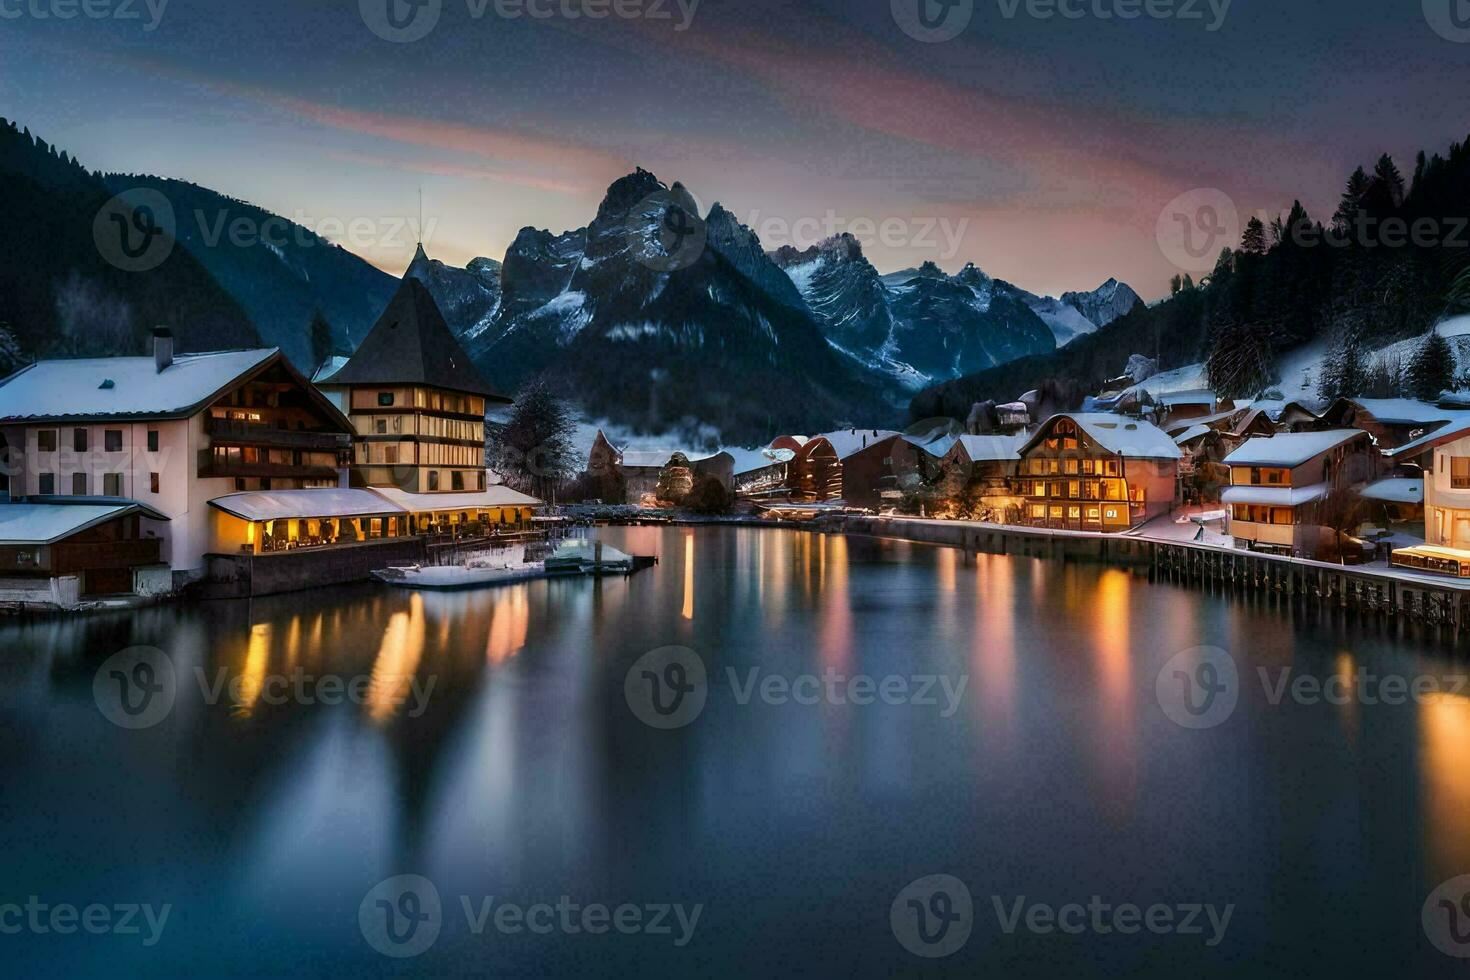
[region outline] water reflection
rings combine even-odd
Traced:
[[[1283,972],[1341,972],[1413,962],[1412,937],[1359,926],[1404,919],[1403,896],[1470,867],[1470,842],[1460,830],[1470,803],[1470,703],[1447,695],[1418,706],[1273,707],[1247,696],[1230,722],[1206,733],[1181,730],[1154,703],[1155,674],[1173,652],[1201,644],[1229,648],[1248,681],[1258,666],[1293,665],[1341,677],[1406,656],[1403,643],[1353,622],[1148,582],[1128,572],[858,538],[784,531],[637,528],[602,531],[620,551],[660,556],[660,565],[635,577],[549,581],[469,593],[423,594],[365,585],[248,602],[161,607],[130,615],[0,624],[0,721],[6,723],[4,857],[7,880],[129,895],[152,889],[197,898],[177,926],[184,948],[215,949],[248,922],[252,942],[313,972],[380,970],[377,960],[357,960],[356,902],[377,879],[409,871],[431,877],[445,894],[499,894],[517,901],[703,898],[739,908],[710,933],[710,959],[773,974],[808,956],[840,972],[904,968],[880,922],[897,887],[922,868],[940,868],[1004,894],[1240,900],[1241,949],[1278,951],[1277,935],[1317,936],[1315,959],[1283,963]],[[182,696],[173,718],[147,733],[119,733],[91,705],[91,677],[106,654],[139,643],[166,649],[187,681],[194,667],[238,675],[241,708]],[[971,677],[951,716],[937,707],[736,702],[725,669],[786,677],[838,674]],[[653,732],[630,715],[621,687],[626,670],[647,650],[676,642],[698,650],[715,681],[700,719],[678,732]],[[649,947],[496,943],[469,948],[463,930],[446,930],[423,969],[444,976],[472,963],[501,972],[632,972]],[[296,669],[365,680],[366,704],[275,703],[261,693],[267,677]],[[1139,973],[1127,942],[1091,946],[1078,972]],[[973,973],[999,946],[972,942],[955,969]],[[412,712],[413,682],[436,682],[423,712]],[[105,864],[108,888],[72,877]],[[1177,975],[1205,964],[1163,952]],[[96,820],[96,800],[108,800],[109,821]],[[1425,649],[1426,670],[1448,663]],[[241,972],[270,972],[247,958]]]

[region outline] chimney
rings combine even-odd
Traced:
[[[174,341],[171,329],[160,327],[153,330],[153,349],[156,371],[160,374],[173,363],[174,347]]]

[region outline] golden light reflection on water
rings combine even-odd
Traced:
[[[1343,695],[1340,707],[1341,723],[1348,742],[1354,745],[1358,742],[1360,719],[1355,681],[1357,668],[1356,659],[1350,650],[1341,650],[1336,656],[1334,663],[1334,672]]]
[[[1118,570],[1108,570],[1099,575],[1092,607],[1091,632],[1099,697],[1098,772],[1106,784],[1105,805],[1115,819],[1123,819],[1132,811],[1136,796],[1136,712],[1131,672],[1131,574]]]
[[[369,717],[380,725],[394,717],[405,701],[422,658],[425,642],[425,620],[422,594],[411,593],[409,612],[394,612],[388,622],[372,672],[366,698]]]
[[[530,614],[529,591],[527,585],[514,585],[500,591],[492,608],[486,646],[486,661],[492,664],[502,663],[516,655],[526,644],[529,630]]]
[[[1461,873],[1470,866],[1470,835],[1465,834],[1465,820],[1470,811],[1470,768],[1465,759],[1466,746],[1470,746],[1470,697],[1445,693],[1428,694],[1418,705],[1422,758],[1421,771],[1425,840],[1438,875]]]
[[[824,584],[820,617],[820,654],[824,666],[842,669],[848,665],[852,658],[853,636],[848,574],[848,553],[846,536],[824,536],[821,545],[821,565]]]
[[[251,716],[262,691],[265,675],[269,665],[271,638],[271,626],[267,622],[252,625],[247,644],[246,655],[238,686],[239,695],[232,713],[234,717],[247,718]]]
[[[682,615],[685,620],[692,620],[694,616],[694,577],[695,541],[693,532],[685,532],[684,551],[683,600]]]
[[[1001,720],[1008,729],[1014,720],[1016,654],[1015,647],[1015,585],[1016,563],[1014,559],[981,553],[976,556],[976,614],[980,621],[979,627],[971,630],[973,645],[972,658],[979,680],[978,689],[986,710],[986,717]]]

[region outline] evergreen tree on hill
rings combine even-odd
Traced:
[[[1426,335],[1414,352],[1407,366],[1407,383],[1415,397],[1427,401],[1436,400],[1443,391],[1452,389],[1455,384],[1455,358],[1449,343],[1444,337],[1433,331]]]

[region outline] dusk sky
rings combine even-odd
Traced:
[[[369,29],[374,0],[170,0],[153,31],[145,0],[127,2],[140,19],[42,18],[59,0],[0,0],[0,111],[94,168],[185,178],[307,223],[364,219],[385,230],[354,250],[397,275],[412,257],[413,234],[390,235],[398,218],[416,220],[421,186],[431,255],[459,265],[480,254],[498,259],[523,225],[560,231],[586,224],[610,182],[637,165],[686,184],[705,208],[717,200],[761,233],[765,246],[808,245],[828,231],[857,230],[873,263],[886,272],[932,259],[953,273],[967,262],[1038,293],[1092,288],[1111,275],[1132,283],[1148,300],[1165,293],[1174,268],[1154,240],[1164,203],[1198,187],[1222,189],[1244,213],[1284,209],[1299,195],[1315,217],[1328,218],[1347,173],[1388,150],[1408,174],[1416,150],[1441,151],[1470,130],[1465,100],[1444,95],[1470,91],[1470,46],[1437,34],[1426,13],[1438,0],[1234,0],[1220,25],[1207,0],[1193,4],[1201,19],[1100,19],[1091,10],[1117,8],[1116,0],[1086,0],[1086,17],[1039,19],[1005,0],[977,0],[968,26],[952,40],[925,44],[901,30],[889,0],[700,0],[623,0],[667,18],[504,18],[493,3],[477,19],[466,0],[443,0],[438,22],[423,39],[395,44]]]

